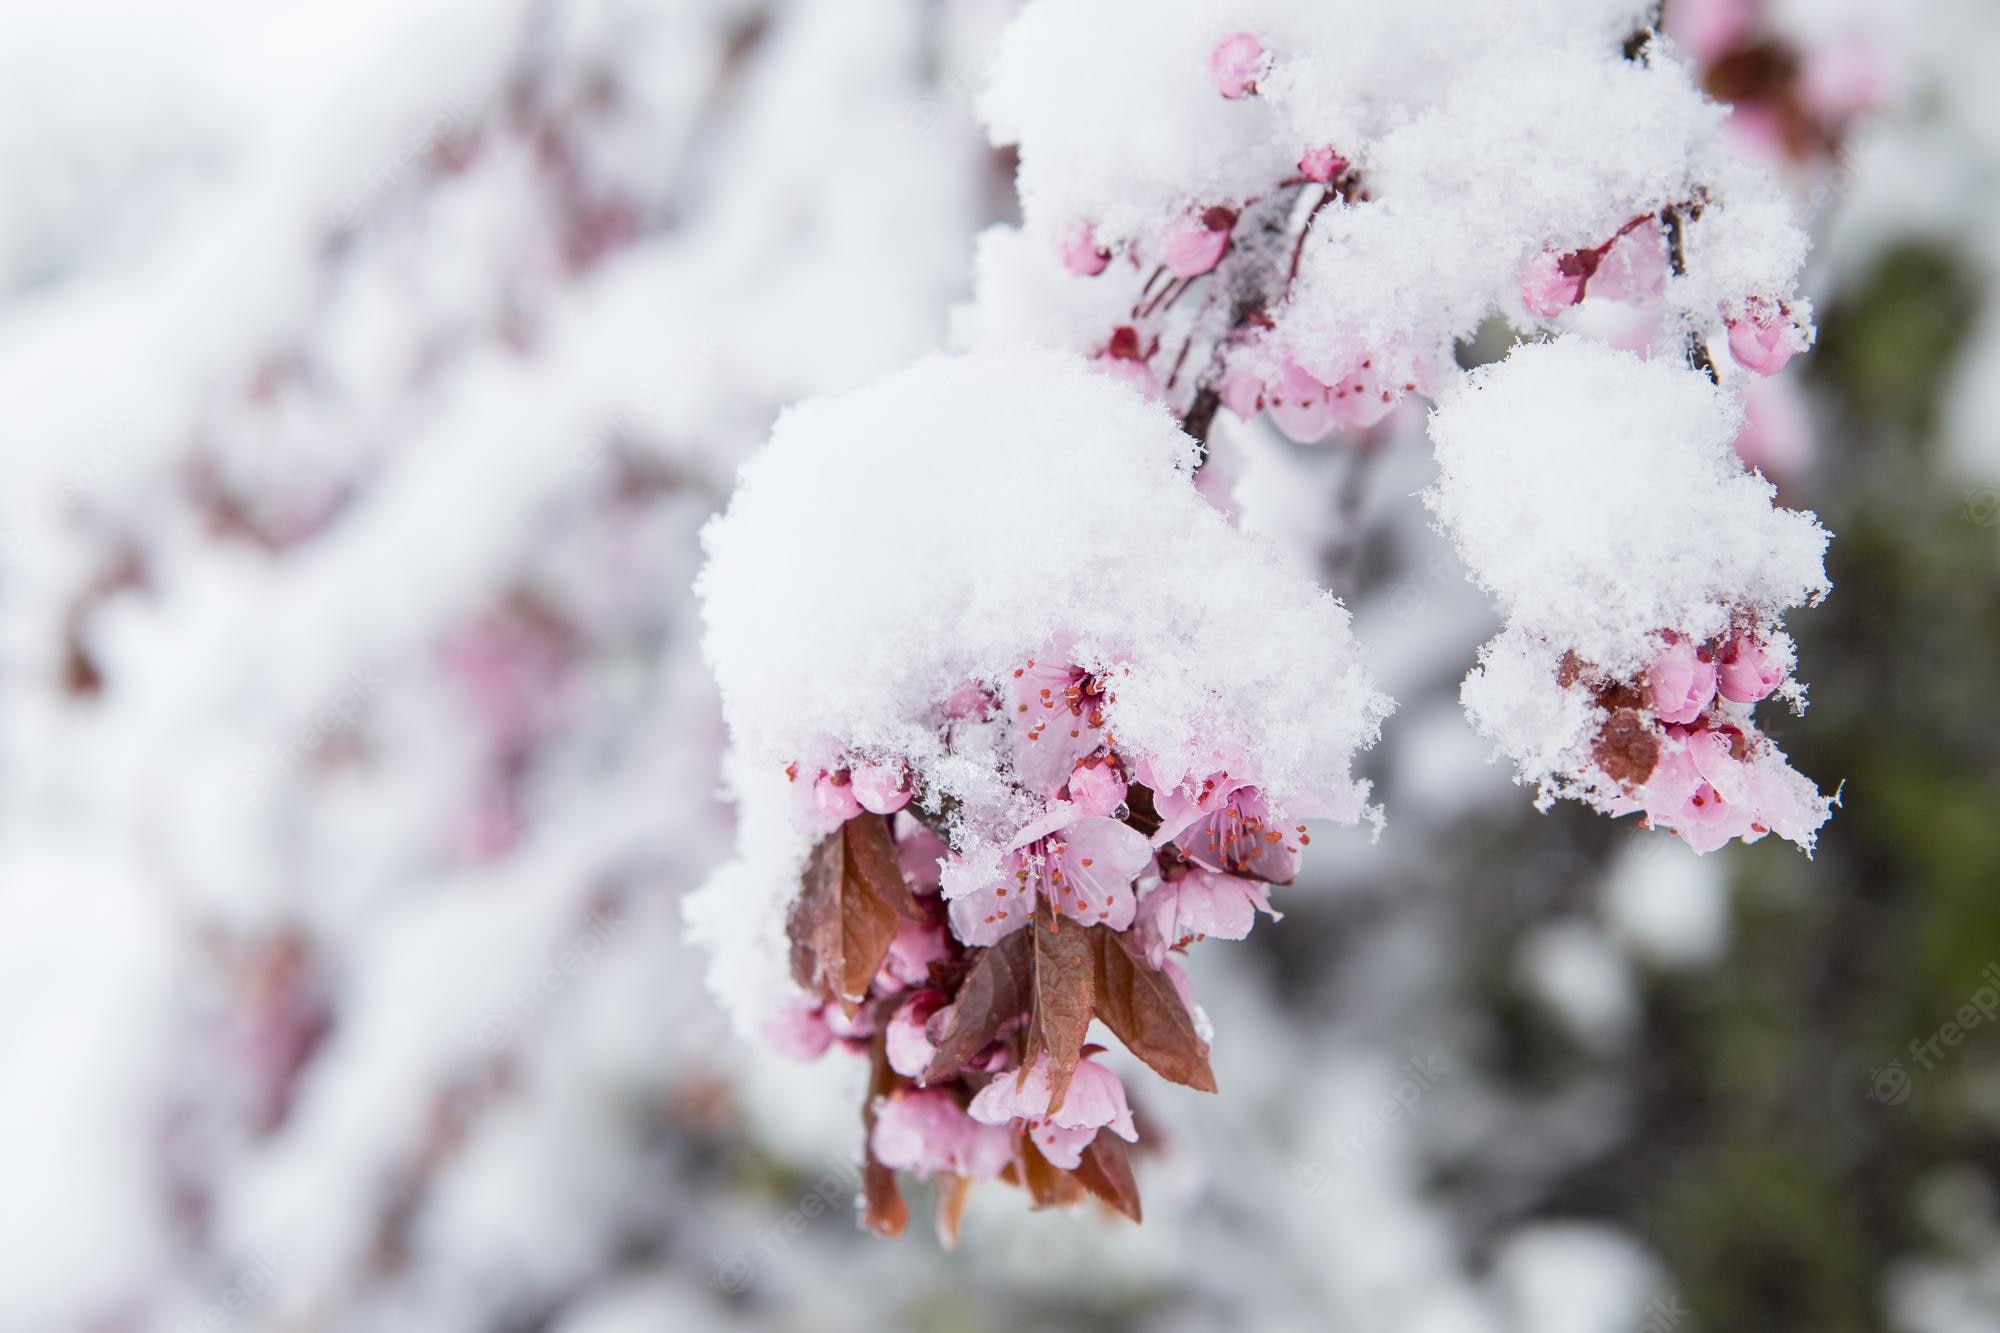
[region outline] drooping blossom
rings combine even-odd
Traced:
[[[1045,1157],[1062,1169],[1075,1169],[1082,1153],[1100,1129],[1107,1128],[1128,1142],[1137,1142],[1138,1133],[1119,1077],[1087,1056],[1076,1065],[1073,1080],[1060,1106],[1052,1115],[1049,1110],[1052,1088],[1045,1063],[1038,1061],[1023,1071],[1000,1072],[975,1096],[967,1110],[971,1118],[983,1124],[997,1126],[1024,1125]]]
[[[1231,785],[1212,809],[1201,812],[1172,838],[1174,846],[1193,863],[1218,873],[1248,877],[1268,883],[1288,884],[1297,876],[1301,846],[1307,838],[1303,825],[1287,829],[1277,823],[1263,794],[1253,785]]]
[[[1157,968],[1164,964],[1168,951],[1205,937],[1239,940],[1247,937],[1259,910],[1277,920],[1282,916],[1270,907],[1268,884],[1247,878],[1198,868],[1184,868],[1181,873],[1163,879],[1139,901],[1135,923],[1150,963]]]
[[[1041,835],[1006,854],[996,880],[951,902],[952,926],[961,939],[973,945],[989,945],[1028,924],[1039,901],[1046,900],[1057,915],[1122,931],[1131,925],[1136,904],[1132,881],[1149,865],[1153,850],[1145,837],[1126,824],[1105,817],[1079,816],[1055,831]]]
[[[972,1119],[950,1090],[938,1089],[902,1089],[878,1102],[870,1146],[875,1158],[890,1169],[911,1171],[923,1179],[939,1173],[975,1179],[996,1177],[1014,1158],[1013,1134],[1005,1128]]]

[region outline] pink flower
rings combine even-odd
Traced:
[[[1785,675],[1783,665],[1764,648],[1747,635],[1739,635],[1728,642],[1718,656],[1717,671],[1720,694],[1733,702],[1752,703],[1764,699],[1783,682]]]
[[[1648,672],[1649,700],[1662,722],[1681,724],[1694,722],[1708,706],[1716,692],[1716,670],[1713,664],[1702,660],[1693,646],[1677,636],[1663,650]]]
[[[944,709],[946,716],[955,720],[974,718],[984,721],[995,705],[995,700],[983,682],[975,679],[969,679],[959,684],[945,702]]]
[[[853,769],[850,782],[852,796],[862,809],[878,814],[893,814],[909,804],[912,794],[907,772],[900,766],[866,765]]]
[[[1299,170],[1309,180],[1320,183],[1329,183],[1347,172],[1350,162],[1330,147],[1309,149],[1299,160]]]
[[[1665,235],[1656,220],[1649,218],[1614,239],[1587,280],[1590,296],[1648,306],[1663,294],[1670,267]]]
[[[939,892],[942,870],[942,859],[949,852],[943,841],[905,813],[896,822],[899,867],[917,895],[927,895]]]
[[[1215,206],[1196,213],[1187,213],[1176,218],[1167,228],[1164,240],[1164,254],[1167,267],[1175,277],[1190,278],[1207,273],[1215,268],[1228,249],[1230,233],[1238,215],[1231,209]]]
[[[1814,450],[1812,427],[1801,390],[1788,378],[1763,378],[1750,382],[1744,394],[1745,423],[1735,442],[1735,449],[1744,464],[1774,478],[1792,473],[1807,464]]]
[[[1139,903],[1135,922],[1151,965],[1160,968],[1168,951],[1204,936],[1238,940],[1248,936],[1259,909],[1276,920],[1281,916],[1270,907],[1267,884],[1239,877],[1196,869],[1156,885]]]
[[[1079,1062],[1069,1089],[1060,1108],[1052,1116],[1048,1110],[1051,1088],[1045,1064],[1039,1061],[1022,1072],[1002,1072],[980,1090],[967,1109],[971,1118],[983,1124],[1006,1127],[1022,1120],[1052,1164],[1071,1170],[1078,1164],[1082,1152],[1100,1128],[1108,1128],[1129,1142],[1136,1142],[1138,1136],[1122,1084],[1115,1074],[1087,1057]],[[1069,1133],[1043,1137],[1045,1126]],[[1050,1157],[1051,1148],[1061,1155]]]
[[[1089,277],[1102,273],[1109,265],[1111,252],[1097,243],[1092,224],[1086,221],[1078,221],[1065,233],[1061,243],[1061,257],[1065,268],[1073,275]]]
[[[1822,119],[1839,124],[1861,114],[1882,109],[1891,100],[1894,70],[1881,45],[1862,34],[1852,34],[1814,46],[1806,55],[1799,81],[1800,99]]]
[[[1327,396],[1332,424],[1337,430],[1352,433],[1374,426],[1392,411],[1400,395],[1382,384],[1371,357],[1357,369],[1328,390]]]
[[[907,987],[925,985],[930,977],[929,964],[949,957],[950,947],[944,926],[904,920],[900,924],[875,982],[876,989],[891,994]]]
[[[954,900],[950,908],[953,927],[961,940],[972,945],[989,945],[1029,923],[1038,901],[1046,897],[1054,912],[1090,924],[1101,923],[1122,931],[1131,924],[1136,905],[1132,882],[1151,861],[1151,848],[1145,837],[1128,826],[1108,818],[1083,815],[1058,831],[1048,833],[1005,855],[999,880]]]
[[[762,1027],[765,1037],[775,1049],[788,1058],[803,1061],[813,1060],[823,1055],[832,1042],[833,1036],[823,1016],[821,1005],[801,998],[790,998],[766,1015]]]
[[[978,1180],[996,1176],[1014,1159],[1014,1135],[1006,1129],[976,1122],[961,1108],[953,1094],[945,1089],[900,1090],[878,1103],[869,1145],[876,1159],[892,1170],[909,1170],[924,1178],[940,1172]]]
[[[916,992],[898,1008],[885,1032],[887,1062],[899,1074],[912,1079],[919,1078],[935,1056],[935,1048],[926,1031],[926,1022],[945,1005],[948,998],[941,990],[926,988]]]
[[[1071,801],[1086,815],[1119,818],[1127,800],[1128,786],[1114,763],[1093,755],[1079,763],[1072,773],[1068,785]]]
[[[1263,407],[1264,386],[1260,377],[1247,370],[1232,368],[1225,375],[1219,387],[1219,394],[1225,406],[1238,417],[1246,421],[1252,419]]]
[[[1209,870],[1280,884],[1290,883],[1299,870],[1302,829],[1287,832],[1274,822],[1268,804],[1256,787],[1243,786],[1231,791],[1218,809],[1199,817],[1173,840],[1188,858]]]
[[[1031,661],[1015,670],[1008,686],[1009,706],[1014,721],[1012,751],[1016,777],[1034,793],[1051,798],[1067,783],[1077,762],[1098,749],[1106,733],[1106,710],[1113,700],[1105,683],[1090,673],[1069,665]]]
[[[1251,34],[1239,32],[1226,38],[1213,49],[1209,60],[1210,73],[1217,90],[1225,99],[1236,100],[1255,94],[1258,90],[1258,81],[1268,73],[1270,66],[1269,54],[1261,42]]]
[[[1282,365],[1275,381],[1266,390],[1266,400],[1272,421],[1286,437],[1298,443],[1314,443],[1326,436],[1333,427],[1333,411],[1328,388],[1288,357]]]
[[[1574,256],[1546,249],[1530,263],[1520,282],[1521,299],[1530,313],[1540,319],[1552,319],[1581,300],[1589,276],[1574,260]]]
[[[1743,317],[1727,321],[1730,351],[1735,360],[1745,368],[1757,374],[1768,376],[1779,373],[1798,350],[1798,334],[1789,318],[1760,306]]]

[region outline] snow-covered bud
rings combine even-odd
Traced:
[[[1079,221],[1064,233],[1060,249],[1062,261],[1067,271],[1076,276],[1092,277],[1102,273],[1109,265],[1112,252],[1098,243],[1092,224],[1086,221]]]
[[[1237,218],[1236,211],[1216,205],[1196,213],[1183,214],[1168,226],[1164,239],[1164,259],[1169,272],[1180,278],[1196,277],[1213,270],[1228,250],[1230,233]]]
[[[1225,99],[1236,100],[1253,95],[1258,91],[1258,83],[1269,71],[1271,59],[1266,47],[1252,34],[1240,32],[1226,38],[1213,49],[1209,62],[1210,73],[1217,90]]]

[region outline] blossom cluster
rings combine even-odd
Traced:
[[[1454,346],[1496,315],[1532,331],[1590,297],[1652,308],[1654,345],[1676,356],[1724,342],[1743,367],[1768,376],[1811,341],[1810,307],[1792,289],[1806,248],[1774,182],[1736,161],[1720,140],[1721,113],[1650,29],[1646,6],[1609,3],[1511,11],[1502,25],[1467,24],[1423,3],[1389,16],[1349,7],[1150,5],[1039,0],[1011,28],[984,108],[997,141],[1018,146],[1023,224],[983,238],[975,301],[961,313],[960,336],[975,344],[1024,340],[1067,346],[1177,411],[1198,435],[1219,403],[1244,420],[1260,414],[1296,442],[1368,432],[1411,395],[1436,396],[1454,377]]]
[[[1825,595],[1825,533],[1809,515],[1773,507],[1771,485],[1743,469],[1731,449],[1740,417],[1730,398],[1698,374],[1572,337],[1517,349],[1506,362],[1476,372],[1442,404],[1432,426],[1441,466],[1441,484],[1426,497],[1478,580],[1497,595],[1507,622],[1464,685],[1468,712],[1548,799],[1576,796],[1615,816],[1636,812],[1702,851],[1774,832],[1809,849],[1830,805],[1751,721],[1756,704],[1776,694],[1802,707],[1792,643],[1778,626],[1784,611]],[[1588,394],[1562,422],[1525,417],[1557,383]]]
[[[1259,541],[1230,527],[1193,487],[1194,446],[1165,413],[1064,354],[1019,350],[924,362],[881,387],[795,409],[750,466],[728,512],[711,526],[701,592],[732,734],[733,779],[744,822],[738,855],[690,903],[692,921],[717,957],[713,978],[747,1026],[804,1056],[840,1043],[872,1059],[863,1219],[884,1232],[904,1225],[894,1172],[948,1177],[939,1226],[954,1234],[966,1182],[1004,1176],[1045,1206],[1093,1194],[1136,1218],[1138,1199],[1121,1146],[1138,1134],[1122,1081],[1085,1038],[1097,1022],[1141,1063],[1170,1081],[1211,1091],[1206,1024],[1172,955],[1205,936],[1240,939],[1297,871],[1311,816],[1353,823],[1371,813],[1348,765],[1388,710],[1357,665],[1344,611]],[[851,518],[889,474],[901,495],[876,559],[798,562],[797,549],[860,549]],[[1013,490],[1010,504],[971,504],[968,497]]]

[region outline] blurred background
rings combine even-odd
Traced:
[[[0,42],[0,1333],[246,1329],[600,1333],[695,1329],[1333,1329],[1422,1333],[2000,1330],[2000,396],[2000,13],[1985,0],[1670,0],[1666,24],[1813,224],[1821,346],[1755,398],[1740,451],[1833,529],[1831,601],[1793,618],[1813,707],[1779,732],[1796,765],[1844,800],[1810,862],[1776,841],[1708,856],[1569,806],[1539,816],[1459,715],[1456,686],[1494,620],[1412,498],[1432,472],[1415,412],[1363,445],[1307,450],[1243,430],[1250,521],[1322,561],[1398,711],[1369,767],[1391,816],[1386,835],[1322,837],[1277,926],[1195,954],[1195,986],[1214,1018],[1220,1099],[1145,1081],[1144,1228],[1092,1212],[1030,1216],[1014,1190],[977,1192],[960,1249],[865,1237],[849,1219],[860,1062],[786,1065],[729,1035],[681,938],[678,901],[729,843],[715,770],[722,739],[688,591],[700,527],[784,403],[860,383],[943,343],[979,228],[1010,218],[1011,161],[985,144],[972,108],[1013,0],[262,0],[10,0]]]

